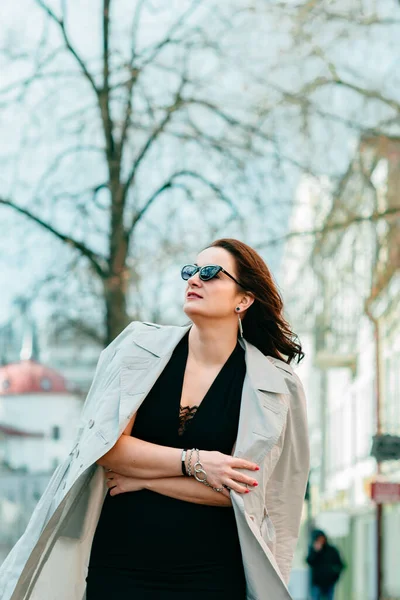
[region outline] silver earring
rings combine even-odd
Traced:
[[[243,328],[241,319],[239,314],[238,313],[238,317],[239,333],[241,338],[243,338]],[[240,307],[237,307],[236,310],[238,312],[240,312]]]

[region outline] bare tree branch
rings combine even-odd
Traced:
[[[325,120],[344,125],[344,126],[361,134],[381,135],[383,126],[391,124],[392,119],[383,121],[377,126],[365,126],[354,118],[347,118],[342,115],[333,113],[322,109],[306,95],[304,93],[304,88],[297,92],[289,91],[267,79],[261,78],[255,78],[259,83],[268,87],[281,94],[282,98],[290,103],[304,108],[314,115],[320,117]]]
[[[400,207],[393,207],[381,212],[374,212],[367,216],[357,215],[346,220],[341,221],[328,224],[321,228],[301,231],[292,231],[287,234],[274,239],[269,240],[256,246],[260,250],[280,244],[294,238],[305,237],[313,237],[313,238],[335,231],[345,230],[351,226],[365,222],[374,222],[391,217],[400,216]]]
[[[242,121],[223,111],[220,107],[213,103],[204,99],[198,98],[185,98],[184,101],[185,105],[191,104],[205,107],[212,111],[216,115],[218,116],[229,125],[249,134],[250,135],[270,143],[276,148],[277,146],[277,140],[273,135],[266,133],[258,126]],[[279,148],[278,152],[280,160],[284,161],[294,166],[304,172],[311,172],[310,166],[300,162],[296,159],[285,154]]]
[[[99,91],[92,76],[89,71],[85,63],[74,47],[73,47],[66,30],[64,18],[58,18],[51,8],[42,0],[36,0],[36,2],[60,28],[66,46],[70,52],[74,57],[79,65],[86,79],[87,79],[96,95],[97,96],[99,95]]]
[[[13,202],[4,198],[0,198],[0,204],[11,208],[27,217],[60,240],[66,243],[77,250],[89,260],[97,274],[104,279],[107,273],[105,268],[106,258],[92,251],[82,243],[58,231],[48,223],[47,223],[40,218],[36,216],[28,210],[19,206]],[[104,266],[100,265],[103,260]]]
[[[303,87],[299,93],[299,95],[307,95],[313,92],[317,89],[323,87],[335,85],[349,89],[368,99],[378,100],[394,110],[398,113],[400,112],[400,103],[394,99],[386,97],[386,96],[377,90],[373,90],[359,86],[350,82],[345,81],[339,77],[335,78],[318,77],[310,83]]]
[[[85,320],[66,315],[63,319],[58,318],[58,322],[55,323],[54,328],[54,335],[61,334],[67,330],[73,332],[78,335],[82,335],[86,338],[93,341],[101,347],[106,346],[106,339],[100,332],[98,326],[92,326]]]
[[[144,49],[142,53],[144,55],[149,51],[149,56],[140,64],[140,68],[142,68],[147,65],[148,65],[154,61],[164,47],[168,45],[176,42],[173,37],[179,29],[199,7],[203,2],[203,0],[192,0],[191,6],[185,11],[183,13],[172,25],[162,41],[153,46],[149,48]]]
[[[34,196],[38,195],[43,188],[49,176],[57,170],[60,166],[63,160],[72,154],[77,154],[83,152],[87,152],[89,153],[94,152],[102,154],[104,153],[104,149],[100,148],[100,147],[88,144],[89,145],[76,145],[71,148],[67,148],[62,152],[55,157],[38,181],[35,189]]]
[[[218,197],[231,208],[233,214],[239,218],[239,214],[232,200],[224,194],[220,187],[202,175],[193,171],[183,170],[173,174],[163,185],[158,188],[144,204],[144,205],[134,216],[128,235],[130,236],[135,227],[138,222],[144,215],[157,198],[166,191],[174,187],[177,187],[175,180],[182,177],[187,177],[198,181],[202,183],[207,187],[211,189],[214,193]],[[183,187],[180,184],[179,187]]]
[[[116,169],[119,171],[119,162],[114,160],[115,142],[114,143],[113,125],[110,106],[110,92],[109,79],[110,75],[109,68],[109,46],[110,24],[110,16],[111,0],[103,0],[103,84],[102,88],[99,92],[99,101],[102,118],[107,149],[107,155],[110,172]]]
[[[40,79],[62,78],[73,77],[77,77],[76,71],[69,71],[66,69],[51,72],[47,71],[43,72],[43,69],[49,65],[59,54],[65,50],[64,46],[54,50],[43,62],[38,65],[32,75],[11,83],[0,90],[0,94],[4,96],[21,87],[23,91],[27,91],[30,85]]]
[[[138,0],[135,9],[132,21],[131,34],[131,66],[133,66],[136,55],[137,44],[138,40],[138,33],[141,15],[146,0]]]
[[[124,199],[126,199],[129,189],[133,182],[137,171],[141,163],[154,142],[164,130],[175,112],[178,111],[182,104],[182,97],[181,95],[186,81],[184,77],[183,77],[180,85],[176,93],[174,101],[166,110],[164,117],[148,138],[134,161],[130,172],[124,185]]]
[[[140,74],[146,66],[154,62],[158,55],[164,47],[171,43],[175,34],[179,29],[198,8],[202,1],[195,0],[192,4],[173,24],[164,37],[164,39],[151,49],[150,54],[144,61],[136,65],[135,62],[139,57],[137,51],[137,33],[140,14],[144,4],[143,0],[137,4],[133,20],[132,29],[132,39],[130,69],[130,76],[128,80],[125,84],[127,89],[127,96],[126,105],[124,113],[125,115],[122,128],[118,153],[120,157],[122,157],[124,146],[131,121],[133,97],[133,90]],[[143,56],[150,49],[146,49],[142,53]],[[130,186],[129,177],[127,188]]]

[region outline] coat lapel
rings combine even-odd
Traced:
[[[136,411],[153,386],[170,359],[174,349],[190,328],[191,325],[183,327],[156,327],[144,325],[135,331],[132,338],[133,342],[126,351],[125,349],[121,358],[120,375],[119,431],[121,433],[132,416]]]
[[[173,351],[179,342],[189,330],[192,325],[190,324],[182,327],[176,326],[143,326],[134,331],[133,337],[133,341],[136,346],[141,348],[156,357],[162,357],[171,355]],[[135,353],[133,350],[133,356]]]
[[[253,345],[245,341],[240,341],[245,350],[246,364],[246,375],[243,386],[238,433],[234,451],[235,456],[242,457],[261,463],[266,454],[277,442],[282,432],[288,407],[285,397],[289,392],[284,378],[280,371]]]

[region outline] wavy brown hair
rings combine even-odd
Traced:
[[[246,244],[235,239],[225,238],[214,241],[209,247],[219,247],[228,251],[235,259],[237,271],[237,276],[244,290],[252,293],[256,299],[247,311],[243,323],[243,334],[246,340],[258,348],[263,354],[277,358],[289,363],[296,359],[299,363],[304,356],[300,342],[297,335],[293,333],[288,323],[283,316],[283,302],[271,273],[263,259],[256,251]]]

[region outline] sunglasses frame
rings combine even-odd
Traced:
[[[223,272],[229,277],[238,285],[244,289],[237,279],[234,277],[221,266],[220,265],[210,264],[204,265],[200,267],[200,266],[193,264],[187,264],[182,267],[181,272],[182,279],[186,281],[192,277],[198,272],[201,280],[207,282],[214,278],[218,273]],[[214,275],[208,279],[203,279],[201,276],[201,270],[207,267],[216,267],[217,269]],[[192,275],[187,279],[182,276],[183,270],[187,267],[194,267],[194,271]]]

